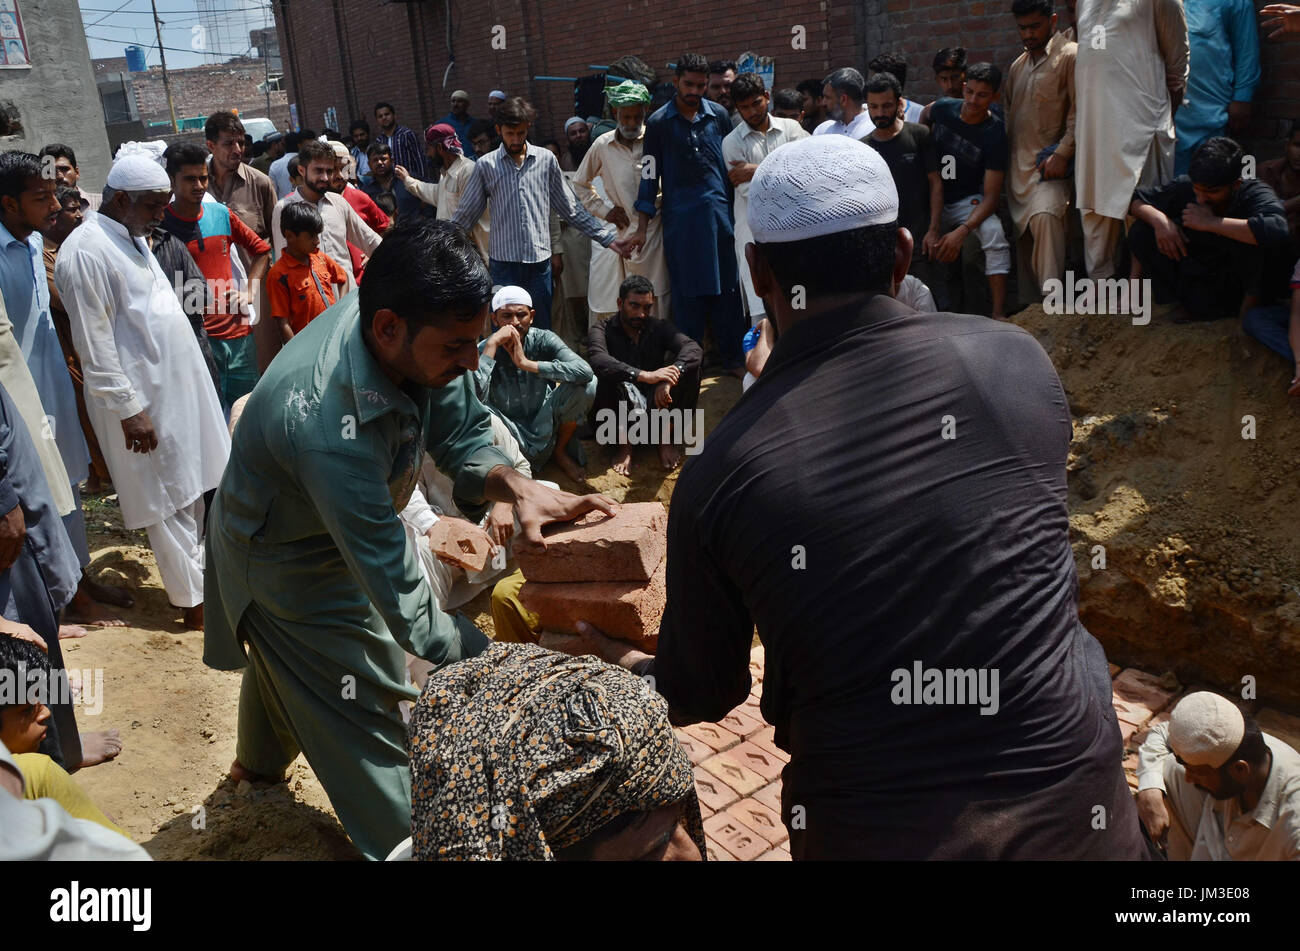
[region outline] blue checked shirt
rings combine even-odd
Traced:
[[[552,209],[579,230],[607,248],[615,239],[617,234],[613,227],[605,227],[580,204],[565,180],[557,160],[549,150],[528,143],[523,165],[518,167],[502,146],[477,161],[452,221],[469,233],[491,199],[489,258],[495,261],[517,263],[540,263],[551,258],[550,213]]]
[[[388,145],[392,152],[395,165],[401,165],[419,180],[424,181],[429,178],[425,154],[421,141],[410,128],[397,124],[392,135],[388,136],[380,132],[375,137],[375,141]]]

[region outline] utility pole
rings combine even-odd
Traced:
[[[176,118],[175,109],[165,59],[165,53],[161,37],[161,22],[157,13],[156,0],[151,0],[151,5],[155,26],[156,37],[160,54],[163,81],[174,132],[180,132]]]
[[[261,38],[261,52],[264,60],[265,72],[264,70],[267,118],[271,119],[271,102],[269,82],[269,68],[270,50],[265,26]]]

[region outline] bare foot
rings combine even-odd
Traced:
[[[87,593],[91,598],[100,603],[126,608],[134,607],[135,599],[125,587],[106,585],[84,577],[78,587]]]
[[[65,639],[72,639],[85,637],[89,632],[85,627],[78,625],[61,624],[59,627],[58,636],[60,640]]]
[[[553,455],[554,460],[559,467],[568,478],[577,483],[584,484],[586,479],[586,472],[580,467],[563,451],[557,450]]]
[[[93,627],[126,627],[126,622],[93,600],[83,582],[67,607],[64,616],[66,622]]]
[[[659,456],[661,464],[664,470],[671,471],[677,468],[680,462],[681,457],[681,453],[677,446],[673,444],[664,444],[659,447]]]
[[[271,777],[256,773],[243,766],[237,759],[232,762],[229,772],[231,779],[236,782],[244,781],[253,782],[276,783],[284,781],[285,776]]]
[[[630,445],[620,445],[612,463],[612,468],[614,472],[624,476],[629,476],[631,469],[631,449]]]
[[[204,607],[201,602],[200,604],[184,610],[183,621],[184,628],[195,630],[204,630]]]
[[[82,750],[82,758],[79,769],[101,764],[114,758],[121,752],[123,745],[117,729],[80,734],[80,739]]]

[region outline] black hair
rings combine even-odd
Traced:
[[[774,109],[785,111],[790,110],[797,111],[803,109],[803,101],[801,93],[797,89],[783,88],[775,92],[772,99]]]
[[[900,88],[906,86],[907,68],[906,58],[900,53],[894,52],[884,52],[873,58],[868,64],[868,70],[872,73],[889,73],[896,77]],[[883,90],[871,90],[879,92]]]
[[[0,714],[10,707],[23,706],[27,704],[29,678],[28,671],[40,671],[48,677],[50,666],[47,654],[31,642],[0,633],[0,671],[9,673],[18,689],[14,691],[0,690]],[[47,680],[45,687],[52,686]]]
[[[498,109],[496,116],[496,124],[502,126],[514,126],[534,122],[536,118],[536,110],[523,97],[513,96],[506,99]]]
[[[796,89],[800,94],[806,94],[815,99],[820,98],[823,92],[824,84],[821,80],[813,79],[807,79],[797,84]]]
[[[1040,13],[1049,20],[1054,13],[1053,0],[1013,0],[1011,11],[1015,17],[1025,17],[1035,13]]]
[[[468,139],[472,142],[473,139],[482,134],[486,134],[492,137],[494,132],[494,125],[491,119],[478,119],[471,124],[467,133]]]
[[[61,206],[71,199],[76,199],[80,204],[81,198],[81,192],[76,186],[60,185],[56,187],[56,197]]]
[[[19,201],[23,192],[28,190],[30,179],[42,179],[42,162],[36,155],[22,151],[12,150],[0,153],[0,197],[11,197]]]
[[[343,138],[338,130],[327,128],[321,132],[327,141],[337,141],[342,142]]]
[[[864,86],[867,93],[877,93],[892,92],[896,98],[902,99],[902,87],[901,82],[896,76],[889,72],[878,72],[871,75]]]
[[[450,319],[467,320],[480,315],[492,296],[492,279],[475,246],[464,231],[450,222],[418,219],[389,230],[369,260],[359,290],[359,308],[363,327],[369,332],[375,314],[382,309],[392,310],[407,322],[413,337],[415,330]]]
[[[626,299],[631,293],[655,295],[655,289],[653,284],[646,276],[633,274],[624,279],[619,288],[618,299]]]
[[[935,55],[933,62],[933,68],[936,74],[942,70],[952,69],[966,70],[967,50],[962,47],[946,47],[940,49]]]
[[[310,165],[313,160],[326,161],[332,164],[338,160],[332,146],[313,138],[301,141],[298,151],[298,157],[300,166]]]
[[[835,94],[847,94],[855,103],[861,103],[864,99],[864,80],[860,72],[850,67],[843,67],[832,72],[823,79],[823,85],[830,85]]]
[[[1253,767],[1260,767],[1265,763],[1269,754],[1268,748],[1261,729],[1253,717],[1242,710],[1244,728],[1243,737],[1238,747],[1223,765],[1219,769],[1220,778],[1229,779],[1228,770],[1231,764],[1243,759]]]
[[[979,62],[970,65],[966,70],[965,76],[966,82],[982,82],[988,84],[995,93],[999,90],[1002,79],[1001,71],[996,66],[989,62]]]
[[[687,72],[699,73],[707,75],[709,71],[709,66],[707,61],[702,55],[693,53],[686,53],[678,57],[675,67],[675,75],[680,78]]]
[[[715,74],[722,74],[729,70],[733,71],[737,71],[737,65],[734,61],[724,60],[717,60],[708,63],[708,72],[710,75]]]
[[[163,156],[166,172],[169,178],[174,178],[181,168],[188,165],[206,165],[208,152],[194,143],[178,142],[170,145],[164,150]]]
[[[755,73],[748,72],[738,75],[733,81],[730,92],[730,97],[733,104],[737,104],[759,95],[767,95],[767,91],[762,78]]]
[[[205,141],[218,142],[221,132],[228,132],[243,137],[247,135],[241,120],[233,111],[224,110],[215,112],[209,116],[205,124]]]
[[[282,233],[290,233],[300,234],[305,232],[318,235],[323,231],[323,220],[318,209],[311,203],[303,201],[293,201],[285,204],[281,210],[280,226]]]
[[[391,147],[385,142],[373,141],[367,148],[366,153],[368,158],[372,158],[376,155],[380,155],[391,154]]]
[[[52,156],[57,159],[61,157],[66,158],[73,167],[77,169],[77,164],[75,153],[71,147],[65,144],[59,143],[51,143],[42,147],[38,155],[42,159],[48,156]]]
[[[784,292],[789,293],[793,286],[802,285],[808,297],[865,292],[887,292],[891,286],[898,229],[896,221],[791,242],[767,243],[756,242],[756,247],[771,268],[774,276]]]
[[[289,159],[286,164],[286,171],[290,178],[294,178],[301,177],[301,164],[295,152]]]
[[[1196,149],[1191,158],[1188,170],[1189,177],[1193,183],[1210,187],[1220,187],[1233,184],[1241,178],[1243,151],[1241,146],[1232,139],[1225,136],[1212,136]]]
[[[371,130],[367,121],[361,118],[359,118],[352,121],[348,128],[349,134],[360,128],[369,135]]]
[[[373,110],[373,114],[377,115],[380,110],[386,108],[393,112],[396,116],[396,111],[390,102],[381,101],[376,103]]]

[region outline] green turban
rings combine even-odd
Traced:
[[[651,101],[650,91],[641,83],[633,80],[625,80],[617,85],[610,87],[606,87],[605,92],[610,108],[616,108],[637,105],[648,105]]]

